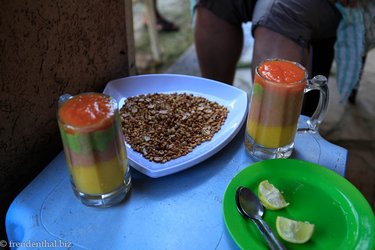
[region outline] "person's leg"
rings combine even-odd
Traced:
[[[328,76],[332,60],[333,46],[337,27],[340,19],[340,15],[335,6],[326,0],[308,0],[304,1],[294,0],[264,0],[257,2],[254,13],[253,24],[253,35],[255,39],[252,70],[264,59],[278,57],[298,62],[305,66],[309,74],[309,78],[315,75],[320,74]],[[304,102],[304,108],[302,114],[310,115],[315,109],[318,99],[315,92],[311,94],[314,96],[312,99],[308,97]]]
[[[310,78],[317,75],[324,75],[328,79],[334,57],[334,46],[336,39],[334,36],[334,38],[330,38],[317,41],[313,41],[311,45],[312,47],[312,70]],[[319,102],[320,94],[318,90],[307,92],[304,97],[303,104],[301,114],[308,116],[312,116],[315,111],[317,106]]]
[[[254,47],[252,63],[252,75],[254,75],[256,66],[261,62],[266,59],[273,58],[281,58],[297,62],[308,68],[308,60],[309,56],[308,49],[301,46],[289,38],[279,33],[273,31],[265,27],[259,26],[253,31],[254,37]]]
[[[243,35],[241,26],[238,27],[222,19],[214,14],[209,10],[200,6],[196,6],[196,13],[195,38],[195,44],[202,77],[217,80],[225,83],[232,84],[233,82],[236,66],[242,51],[243,41]]]

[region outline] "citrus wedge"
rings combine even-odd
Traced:
[[[285,200],[283,196],[280,191],[266,180],[265,180],[261,182],[260,183],[258,187],[258,195],[259,199],[265,208],[272,210],[276,210],[281,209],[289,205]]]
[[[281,238],[288,242],[301,244],[306,242],[312,237],[314,230],[314,224],[310,224],[309,222],[304,222],[292,220],[284,217],[278,216],[276,220],[276,227],[277,231]]]

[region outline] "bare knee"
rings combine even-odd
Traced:
[[[266,59],[273,58],[280,58],[293,61],[298,62],[308,68],[308,49],[301,46],[295,42],[291,39],[283,35],[265,27],[259,26],[254,31],[254,48],[252,66],[252,73],[254,73],[255,67],[262,61]]]

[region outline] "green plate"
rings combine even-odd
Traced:
[[[235,176],[226,189],[223,202],[223,211],[225,223],[230,234],[234,240],[241,249],[268,249],[267,244],[254,224],[251,220],[247,220],[238,213],[235,200],[235,193],[238,186],[245,186],[257,194],[257,186],[262,180],[267,180],[282,192],[286,200],[290,205],[286,208],[277,211],[265,210],[264,219],[269,225],[277,236],[285,245],[287,249],[351,249],[375,249],[375,219],[374,214],[369,204],[359,191],[348,181],[334,172],[319,165],[298,160],[286,159],[276,159],[255,163],[244,169]],[[285,242],[278,236],[275,224],[277,216],[283,216],[294,220],[305,221],[315,224],[315,230],[311,239],[306,244],[296,244]]]

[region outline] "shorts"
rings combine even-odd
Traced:
[[[252,22],[252,34],[258,26],[265,27],[273,31],[281,34],[291,39],[304,48],[308,48],[311,42],[326,39],[335,38],[337,28],[341,19],[341,14],[332,3],[327,0],[257,0],[199,0],[196,6],[200,6],[209,10],[219,17],[236,26],[241,26],[242,23],[248,22]]]

